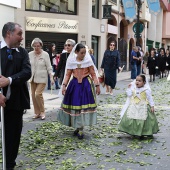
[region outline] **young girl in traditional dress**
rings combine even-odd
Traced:
[[[99,95],[100,93],[99,81],[96,75],[97,74],[97,70],[89,54],[84,45],[80,44],[77,44],[73,49],[69,56],[69,57],[66,64],[66,72],[65,77],[63,81],[62,88],[62,93],[64,97],[58,116],[58,120],[62,122],[65,125],[70,126],[77,129],[73,133],[78,136],[79,139],[82,139],[84,135],[83,132],[83,127],[86,126],[93,125],[97,123],[97,116],[96,107],[97,107],[95,94]],[[71,79],[72,74],[73,78]],[[96,87],[96,91],[95,93],[95,89]],[[94,80],[94,85],[93,83]],[[95,83],[95,88],[94,86]]]
[[[126,92],[128,97],[126,103],[121,112],[121,118],[120,122],[118,126],[119,131],[121,131],[127,133],[131,135],[142,137],[147,136],[153,137],[152,135],[157,133],[159,129],[158,127],[158,123],[156,117],[154,113],[154,102],[152,98],[151,91],[148,81],[146,81],[146,79],[145,75],[139,75],[128,87],[127,91]]]

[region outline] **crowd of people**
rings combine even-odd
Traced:
[[[150,82],[155,81],[155,77],[158,76],[159,76],[160,79],[169,75],[170,65],[170,53],[168,48],[166,51],[166,53],[164,48],[160,48],[159,50],[153,48],[149,51],[151,52],[147,52],[144,54],[142,49],[140,47],[134,46],[130,56],[131,70],[131,79],[133,80],[139,75],[142,73],[142,74],[146,74],[148,68],[148,70],[150,78]]]
[[[38,119],[45,120],[45,114],[43,93],[46,86],[51,90],[53,83],[56,89],[60,89],[59,92],[63,98],[57,118],[62,124],[75,128],[74,134],[80,139],[84,138],[83,126],[90,126],[97,123],[97,106],[96,95],[100,95],[100,83],[98,77],[98,71],[95,65],[93,50],[82,44],[78,43],[71,39],[67,39],[64,45],[64,49],[60,55],[56,53],[56,45],[52,43],[48,51],[43,50],[43,41],[39,38],[34,38],[31,44],[33,51],[28,52],[19,45],[23,39],[23,31],[20,25],[16,23],[10,22],[4,25],[2,32],[4,40],[1,43],[1,64],[0,87],[2,89],[0,95],[0,106],[4,108],[5,138],[6,160],[6,166],[7,170],[13,170],[16,165],[16,159],[18,152],[22,128],[22,119],[24,110],[30,108],[30,101],[27,83],[29,79],[34,110],[34,114],[33,119]],[[131,56],[131,78],[134,81],[128,85],[127,92],[127,100],[121,112],[120,121],[118,124],[118,130],[122,131],[134,136],[143,137],[151,136],[159,131],[158,124],[154,111],[154,102],[152,98],[151,89],[145,76],[139,73],[146,73],[146,68],[149,69],[150,80],[154,81],[158,69],[160,73],[160,78],[163,77],[164,72],[167,68],[169,73],[170,61],[169,50],[165,52],[162,48],[157,56],[153,50],[144,56],[142,49],[138,47],[134,47]],[[105,94],[113,95],[113,91],[116,85],[117,79],[117,73],[123,69],[120,66],[120,56],[119,52],[116,48],[116,41],[110,41],[109,48],[104,53],[101,65],[101,69],[104,74],[105,84],[106,90]]]

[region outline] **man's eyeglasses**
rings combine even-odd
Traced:
[[[8,56],[8,60],[12,61],[13,60],[12,49],[7,49]]]
[[[70,44],[66,44],[64,45],[70,47],[72,45]]]

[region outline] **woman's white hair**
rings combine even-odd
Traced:
[[[69,43],[74,47],[76,43],[75,40],[71,39],[67,39],[65,43],[65,44]]]
[[[41,47],[43,46],[43,43],[41,39],[39,38],[34,38],[31,44],[31,47],[33,47],[34,43],[40,43]]]

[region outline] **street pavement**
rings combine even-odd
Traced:
[[[32,120],[34,113],[31,101],[31,109],[24,114],[24,122],[22,134],[22,138],[20,148],[20,152],[17,159],[17,170],[87,170],[147,170],[170,170],[170,109],[169,105],[170,101],[170,97],[169,82],[166,81],[166,78],[160,79],[156,78],[156,81],[150,83],[155,103],[155,111],[159,124],[160,130],[158,134],[155,134],[153,139],[145,138],[147,139],[142,140],[133,137],[127,134],[121,133],[117,131],[117,125],[120,119],[120,111],[125,102],[126,98],[125,91],[128,85],[131,81],[130,76],[130,72],[123,72],[118,74],[117,80],[118,80],[113,96],[105,94],[105,89],[101,86],[101,94],[97,96],[98,110],[98,124],[92,127],[85,127],[85,138],[81,141],[71,134],[73,134],[74,129],[62,125],[55,119],[62,100],[58,96],[58,90],[45,90],[44,95],[46,118],[45,120]]]

